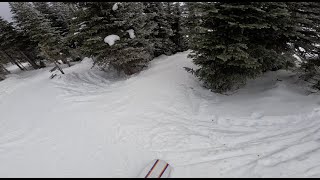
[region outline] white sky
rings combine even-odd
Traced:
[[[0,17],[1,15],[4,19],[10,21],[8,22],[12,22],[12,17],[11,19],[12,15],[10,11],[10,8],[8,2],[0,2]]]

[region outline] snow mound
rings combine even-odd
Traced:
[[[104,42],[109,44],[110,46],[114,45],[115,41],[120,40],[120,37],[117,35],[109,35],[104,38]]]
[[[133,29],[130,29],[126,31],[128,32],[131,39],[135,38],[134,30]]]
[[[94,63],[92,58],[85,57],[81,62],[74,65],[70,67],[63,68],[63,70],[66,74],[73,73],[81,73],[86,72],[92,68]]]

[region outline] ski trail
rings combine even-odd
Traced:
[[[172,57],[163,58],[161,62],[155,61],[148,70],[140,73],[141,79],[145,78],[145,81],[139,81],[140,76],[132,77],[120,84],[105,83],[101,88],[100,77],[89,73],[82,75],[74,75],[67,78],[65,84],[60,86],[61,90],[67,86],[74,88],[74,90],[67,91],[71,94],[82,94],[76,91],[80,84],[88,84],[85,91],[92,92],[97,95],[95,101],[103,101],[109,103],[101,108],[115,115],[119,122],[115,124],[114,130],[116,134],[114,143],[119,142],[123,143],[132,142],[139,144],[144,148],[160,154],[177,168],[202,164],[213,163],[217,166],[223,162],[237,160],[242,162],[232,166],[223,167],[222,176],[230,174],[238,169],[243,169],[252,176],[269,177],[262,169],[259,175],[249,169],[261,169],[265,167],[276,169],[282,164],[289,164],[299,160],[307,159],[317,153],[320,145],[316,137],[320,136],[320,122],[318,121],[320,114],[316,111],[284,116],[271,116],[261,111],[235,117],[231,115],[222,115],[217,107],[224,105],[228,108],[228,97],[216,95],[198,86],[198,82],[189,74],[183,70],[183,65],[174,59],[186,59],[184,54],[178,54]],[[277,88],[286,88],[288,85],[269,83],[271,87],[263,89],[263,93],[273,91],[282,94]],[[160,86],[154,82],[161,81],[163,74],[171,78]],[[139,91],[142,82],[150,85],[147,90]],[[136,118],[135,122],[130,121],[131,116]],[[161,68],[156,67],[158,63],[163,63]],[[184,176],[177,173],[175,177]],[[170,75],[179,72],[177,76]],[[311,177],[315,173],[309,173]],[[154,75],[151,79],[146,79]]]
[[[92,67],[92,61],[85,59],[80,63],[64,69],[66,74],[49,80],[50,73],[41,70],[19,75],[0,82],[0,110],[3,117],[0,121],[0,176],[13,177],[19,171],[19,176],[36,177],[135,177],[150,159],[162,158],[175,167],[170,177],[320,177],[320,123],[319,96],[307,95],[293,83],[292,74],[285,71],[271,72],[249,82],[247,86],[232,95],[227,96],[213,93],[201,87],[200,82],[191,74],[186,72],[183,67],[196,68],[185,52],[170,56],[162,56],[152,61],[149,68],[129,78],[115,79]],[[34,166],[29,166],[32,160]],[[276,79],[283,79],[279,83]]]
[[[108,102],[108,104],[99,108],[116,117],[117,121],[114,126],[115,137],[112,142],[116,144],[121,143],[133,142],[148,150],[153,151],[170,162],[177,170],[173,177],[184,177],[185,169],[192,170],[186,167],[200,166],[208,163],[221,168],[220,172],[212,174],[216,176],[233,176],[232,172],[239,172],[238,176],[268,177],[268,173],[262,169],[267,167],[279,171],[285,171],[288,176],[293,173],[290,171],[286,172],[281,165],[294,163],[296,161],[308,160],[318,152],[320,145],[319,138],[320,124],[320,113],[316,110],[309,112],[283,116],[272,116],[267,113],[256,108],[258,112],[249,113],[238,116],[220,113],[222,105],[228,109],[230,97],[214,94],[200,87],[196,79],[183,70],[183,66],[193,66],[188,62],[182,63],[175,59],[187,59],[185,54],[178,54],[171,57],[162,58],[162,61],[155,61],[148,70],[121,82],[107,82],[92,72],[78,74],[72,73],[57,84],[59,88],[65,91],[65,98],[76,98],[80,101],[92,101]],[[247,97],[251,93],[261,92],[268,95],[269,91],[281,94],[280,88],[287,88],[287,85],[275,84],[270,80],[268,88],[245,92]],[[306,176],[315,176],[312,170],[317,168],[311,165],[305,168]],[[140,92],[142,84],[149,84],[148,88]],[[164,75],[170,79],[161,84],[156,82],[162,81]],[[81,100],[81,96],[89,92],[90,96]],[[134,122],[130,121],[131,117],[136,117]],[[274,100],[270,97],[267,101]],[[239,163],[233,163],[236,159]],[[161,64],[161,68],[156,67]],[[262,96],[261,100],[266,96]]]

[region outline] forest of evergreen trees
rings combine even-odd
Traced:
[[[21,64],[27,61],[33,69],[42,68],[51,63],[57,63],[61,61],[70,66],[70,61],[76,61],[85,57],[91,57],[94,61],[95,65],[106,71],[113,70],[129,75],[137,73],[148,66],[149,61],[162,54],[170,55],[190,49],[190,56],[195,64],[199,66],[198,70],[185,67],[188,72],[195,74],[207,89],[221,93],[239,88],[244,85],[249,78],[254,78],[265,72],[286,69],[298,72],[303,80],[310,82],[313,88],[320,89],[320,60],[318,55],[320,51],[319,33],[320,27],[320,3],[316,2],[188,2],[184,3],[162,2],[32,2],[9,2],[14,22],[10,23],[0,17],[0,80],[5,78],[6,74],[10,73],[4,66],[10,62],[16,65],[23,71],[28,69]],[[110,35],[116,35],[120,38],[112,46],[104,42],[104,38]],[[300,59],[297,64],[297,59],[293,55]]]

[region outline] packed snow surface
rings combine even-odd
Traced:
[[[110,46],[114,45],[114,44],[116,40],[120,40],[120,37],[117,35],[109,35],[104,38],[104,42],[109,44]]]
[[[130,29],[126,31],[128,32],[131,39],[135,38],[134,30],[133,29]]]
[[[195,67],[185,52],[170,56],[162,56],[152,61],[149,68],[129,78],[116,78],[111,74],[106,74],[92,67],[92,59],[85,58],[82,62],[71,67],[64,68],[66,75],[59,75],[50,81],[49,68],[23,72],[10,68],[14,73],[0,83],[0,177],[136,177],[145,166],[154,159],[159,158],[169,162],[173,169],[170,177],[320,177],[320,96],[315,94],[306,95],[304,90],[296,82],[296,76],[289,71],[269,72],[254,80],[250,80],[246,86],[231,95],[215,94],[201,87],[199,81],[191,74],[186,72],[183,67]]]

